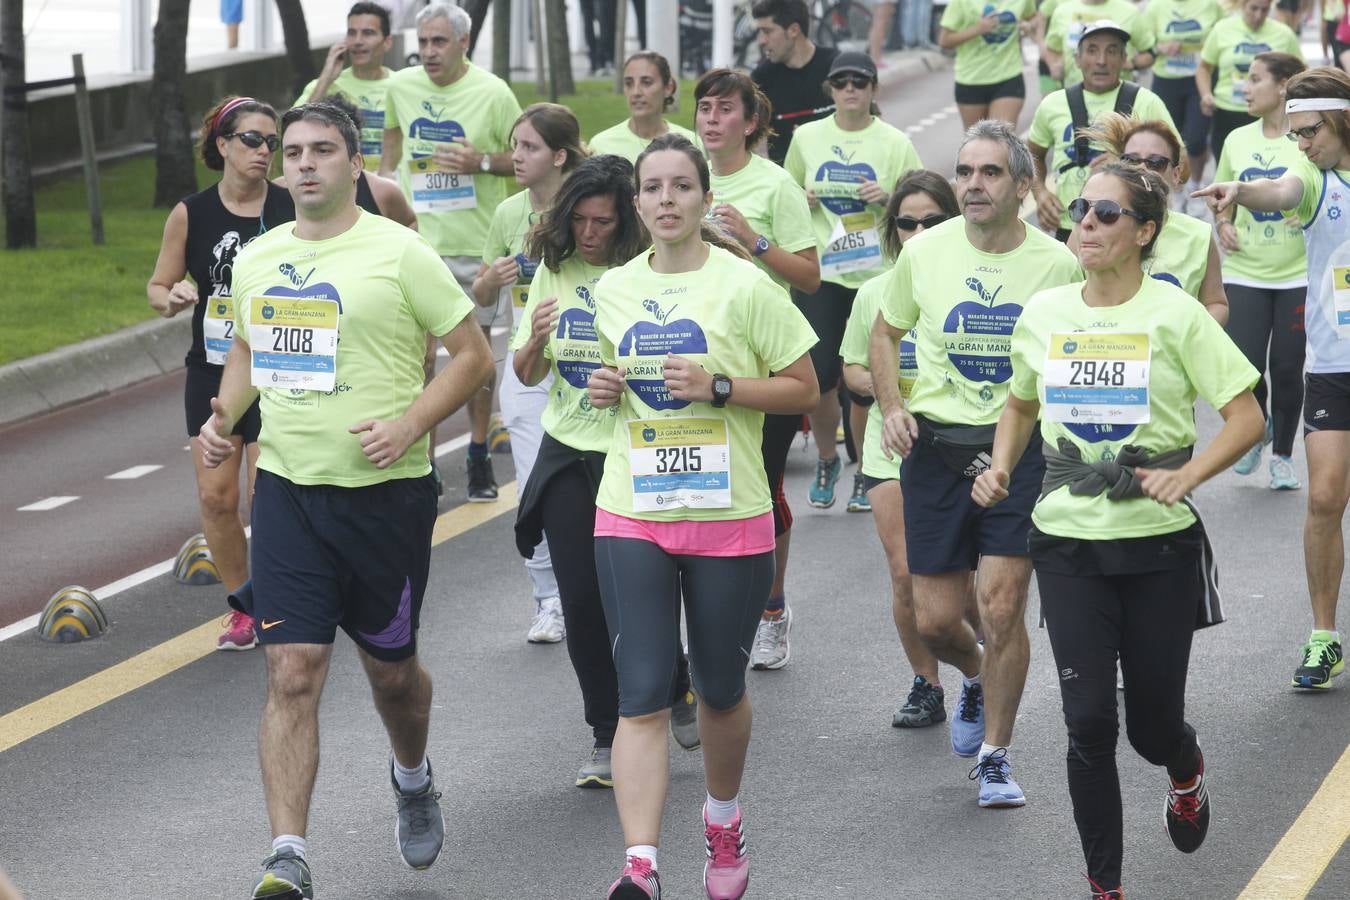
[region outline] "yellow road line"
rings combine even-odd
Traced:
[[[1310,801],[1261,866],[1237,900],[1294,900],[1305,897],[1312,889],[1350,836],[1350,757],[1348,746]]]
[[[219,628],[215,618],[132,657],[0,717],[0,753],[124,695],[130,693],[214,652]],[[515,509],[517,504],[516,482],[500,487],[498,502],[488,504],[465,503],[439,516],[434,526],[432,544],[436,546]]]

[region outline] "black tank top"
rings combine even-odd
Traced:
[[[294,203],[288,191],[269,182],[261,216],[256,218],[240,217],[229,211],[220,199],[218,184],[183,199],[188,218],[186,249],[187,271],[197,286],[199,301],[193,307],[192,344],[185,358],[185,365],[221,369],[207,362],[203,334],[203,322],[209,296],[231,296],[233,262],[240,249],[264,231],[295,219]]]
[[[361,208],[375,215],[383,215],[377,203],[369,183],[366,172],[362,171],[359,175],[356,188],[356,204]]]

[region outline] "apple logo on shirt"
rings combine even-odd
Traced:
[[[1248,182],[1263,179],[1276,179],[1287,173],[1287,167],[1274,165],[1275,160],[1273,156],[1268,160],[1258,153],[1252,153],[1252,160],[1257,164],[1243,170],[1238,176],[1239,182]],[[1266,212],[1253,209],[1247,209],[1256,222],[1270,222],[1283,220],[1284,216],[1280,211]]]
[[[1012,373],[1010,358],[1012,332],[1023,307],[1013,302],[995,303],[1004,286],[991,291],[979,278],[972,276],[965,279],[965,285],[979,300],[963,300],[953,306],[944,322],[945,346],[949,360],[958,373],[968,380],[1000,384],[1008,380]]]
[[[437,143],[449,143],[458,138],[466,138],[466,133],[462,126],[455,120],[440,120],[446,108],[434,106],[430,101],[423,101],[421,108],[432,117],[430,118],[419,116],[408,125],[408,138]],[[412,153],[414,159],[430,155],[425,153]]]
[[[628,365],[627,385],[648,407],[659,410],[681,409],[689,405],[690,401],[673,398],[666,386],[662,370],[664,358],[669,354],[684,355],[708,353],[707,339],[700,325],[690,318],[671,319],[679,304],[664,309],[655,299],[647,298],[641,305],[656,321],[637,321],[626,331],[617,346],[617,354],[621,357],[633,356],[641,358]]]
[[[866,208],[866,204],[857,198],[857,186],[864,181],[877,181],[876,171],[870,165],[861,162],[853,163],[852,159],[857,152],[846,154],[841,147],[835,145],[830,148],[839,160],[828,160],[819,167],[815,176],[815,193],[820,203],[833,214],[840,216],[847,214],[861,212]]]
[[[1017,17],[1013,12],[1006,10],[999,11],[993,3],[986,3],[981,14],[982,18],[997,13],[999,24],[990,32],[981,36],[986,44],[1002,44],[1010,38],[1016,29]]]
[[[586,307],[571,307],[560,313],[555,336],[561,342],[584,342],[595,346],[589,347],[580,347],[564,345],[558,348],[556,364],[561,377],[574,388],[585,389],[591,374],[600,366],[598,338],[594,323],[594,300],[587,286],[576,286],[575,293],[584,303]],[[577,359],[578,355],[585,355],[588,359]]]

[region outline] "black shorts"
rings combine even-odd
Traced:
[[[197,437],[201,426],[212,414],[210,399],[219,395],[222,367],[205,367],[189,364],[186,368],[186,376],[184,396],[185,417],[188,437]],[[258,402],[256,398],[234,427],[233,435],[241,436],[245,444],[257,443],[261,428],[261,420]]]
[[[793,302],[803,314],[819,339],[809,352],[820,390],[824,393],[838,386],[842,373],[842,363],[839,354],[846,326],[857,290],[823,280],[815,294],[804,294],[794,289],[791,293]]]
[[[862,409],[866,409],[871,407],[875,401],[875,396],[859,394],[845,386],[844,390],[850,402]]]
[[[953,471],[927,441],[919,439],[901,465],[901,483],[904,494],[904,516],[909,567],[914,574],[934,575],[975,569],[981,556],[1027,556],[1031,514],[1041,489],[1045,468],[1040,441],[1033,439],[1011,474],[1010,497],[990,509],[982,508],[970,498],[973,480]]]
[[[1151,88],[1163,102],[1179,131],[1188,155],[1197,156],[1204,154],[1207,148],[1212,119],[1202,113],[1200,105],[1198,85],[1193,77],[1182,77],[1178,78],[1160,77],[1155,74]]]
[[[1305,378],[1305,390],[1303,406],[1305,434],[1320,431],[1350,431],[1350,373],[1306,373]]]
[[[1278,9],[1289,12],[1297,12],[1299,7],[1299,0],[1278,0],[1276,5]]]
[[[396,479],[367,487],[347,488],[325,485],[300,485],[260,468],[253,499],[251,557],[251,603],[243,610],[258,619],[257,633],[260,643],[332,644],[338,626],[373,658],[395,662],[415,655],[421,607],[427,584],[432,534],[437,512],[437,495],[432,477]]]
[[[791,530],[794,521],[784,490],[784,481],[787,458],[793,443],[802,429],[802,415],[765,414],[762,435],[762,457],[772,503],[776,539]]]
[[[892,481],[899,481],[895,478],[878,478],[865,474],[862,474],[864,493],[869,493],[874,488]]]
[[[1024,76],[1020,73],[1002,82],[975,85],[955,83],[955,102],[960,105],[975,105],[986,106],[999,99],[1006,98],[1025,98],[1026,92]]]

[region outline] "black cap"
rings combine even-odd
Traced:
[[[870,56],[865,53],[856,51],[847,51],[837,54],[827,76],[831,78],[842,73],[855,73],[864,75],[873,81],[877,80],[877,68]]]

